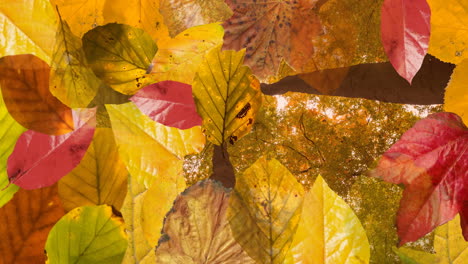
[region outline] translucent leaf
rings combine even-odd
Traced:
[[[83,37],[83,47],[88,61],[95,74],[115,90],[124,94],[133,94],[142,87],[146,85],[146,73],[148,70],[152,59],[156,53],[157,47],[150,35],[143,30],[122,24],[111,23],[104,26],[99,26],[88,32]]]
[[[259,263],[283,263],[288,256],[294,234],[300,220],[304,193],[303,187],[287,169],[275,159],[267,160],[266,157],[262,157],[243,173],[237,176],[235,188],[229,203],[228,217],[234,237],[248,254]]]
[[[457,65],[445,90],[444,107],[445,111],[452,112],[457,114],[462,118],[464,123],[468,125],[468,59],[464,59],[461,63]]]
[[[120,160],[117,148],[111,128],[96,128],[92,141],[79,165],[59,181],[59,194],[65,209],[68,211],[76,207],[87,205],[98,205],[105,204],[110,205],[120,211],[126,192],[127,171],[124,163]]]
[[[311,264],[324,263],[332,264],[353,263],[369,263],[370,253],[370,248],[365,231],[357,217],[352,210],[341,197],[331,190],[321,176],[318,176],[312,188],[306,195],[304,199],[304,206],[302,212],[302,217],[294,239],[292,252],[294,257],[295,263]]]
[[[0,84],[2,91],[4,100],[9,112],[15,120],[26,128],[43,133],[56,135],[68,133],[74,129],[73,123],[71,109],[62,103],[49,92],[49,75],[50,67],[42,60],[32,55],[16,55],[4,57],[0,59]]]
[[[123,221],[119,218],[112,215],[111,207],[103,205],[101,206],[87,206],[75,208],[59,220],[52,229],[48,236],[45,248],[47,255],[49,264],[68,263],[88,263],[113,264],[121,262],[125,252],[127,244]]]
[[[203,119],[203,126],[208,139],[215,144],[221,145],[225,142],[229,142],[233,144],[251,130],[257,112],[260,107],[262,99],[258,80],[253,76],[249,67],[243,65],[244,51],[239,52],[231,51],[221,51],[219,46],[210,51],[205,57],[196,74],[192,87],[195,100],[198,112]]]
[[[182,263],[193,264],[204,263],[217,264],[254,263],[235,240],[228,223],[226,212],[228,207],[230,192],[223,188],[220,184],[213,181],[202,181],[192,186],[178,196],[171,211],[170,210],[164,222],[163,233],[156,251],[157,263],[165,264]]]
[[[184,83],[191,84],[199,65],[202,61],[205,54],[214,47],[222,43],[224,31],[222,26],[215,24],[209,24],[190,28],[182,32],[173,38],[169,38],[158,41],[158,51],[152,62],[153,67],[151,72],[152,78],[158,81],[170,80],[177,81]]]
[[[53,52],[53,48],[55,39],[56,24],[56,20],[53,7],[48,0],[2,0],[0,3],[0,43],[3,43],[0,47],[0,58],[8,55],[27,54],[33,54],[48,63]]]
[[[35,190],[26,190],[20,189],[15,195],[12,200],[0,209],[0,233],[3,237],[0,241],[0,263],[4,264],[17,263],[45,263],[44,247],[49,231],[53,226],[64,214],[64,210],[61,205],[57,192],[57,185],[53,186]]]
[[[88,64],[82,46],[82,41],[70,31],[68,24],[64,20],[59,20],[59,25],[57,31],[55,46],[51,64],[50,81],[50,90],[52,94],[69,107],[76,108],[82,108],[87,107],[96,94],[101,83]]]

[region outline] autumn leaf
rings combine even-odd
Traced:
[[[16,122],[10,115],[3,101],[2,93],[0,91],[0,138],[2,143],[0,146],[0,208],[10,200],[19,188],[15,185],[9,183],[7,172],[7,160],[9,156],[13,150],[16,142],[18,138],[26,129]]]
[[[2,91],[5,104],[13,118],[24,127],[43,133],[57,135],[67,133],[73,130],[73,122],[71,113],[71,109],[66,106],[51,94],[49,90],[49,74],[50,68],[44,61],[32,55],[16,55],[4,57],[0,59],[0,84]]]
[[[23,133],[19,138],[11,155],[8,160],[8,175],[11,182],[25,189],[33,189],[40,188],[52,185],[78,165],[85,154],[92,139],[95,128],[95,109],[83,109],[79,110],[73,110],[74,114],[74,118],[75,130],[67,134],[56,136],[52,136],[29,130]]]
[[[0,263],[4,264],[17,263],[45,263],[44,247],[49,231],[53,226],[64,214],[57,192],[57,185],[35,190],[26,190],[20,189],[15,195],[12,200],[0,209],[0,220],[2,223],[0,226],[0,233],[3,237],[0,241]]]
[[[467,58],[457,65],[445,90],[444,101],[444,110],[448,112],[452,112],[458,114],[462,119],[465,124],[468,124],[468,62]]]
[[[82,108],[87,107],[90,102],[95,96],[101,83],[88,64],[82,47],[82,43],[81,39],[74,35],[71,31],[66,21],[64,21],[60,18],[56,37],[56,41],[52,58],[50,77],[50,90],[52,94],[69,107],[76,108]]]
[[[187,129],[195,126],[199,126],[202,124],[202,120],[196,111],[196,107],[192,95],[192,87],[187,84],[171,81],[165,81],[154,84],[148,85],[136,93],[130,100],[139,108],[141,112],[148,116],[153,120],[166,126],[175,127],[181,129]]]
[[[56,24],[56,20],[53,8],[49,1],[45,0],[17,1],[19,0],[2,0],[0,4],[0,39],[0,58],[5,56],[21,54],[31,54],[35,55],[39,58],[48,63],[53,53],[53,47],[55,39]]]
[[[295,263],[327,263],[331,264],[346,263],[369,263],[370,249],[365,231],[356,215],[341,197],[331,190],[321,176],[318,176],[311,190],[305,195],[302,216],[293,241],[292,252],[294,257]]]
[[[182,32],[173,38],[169,38],[158,41],[158,51],[153,59],[152,64],[151,78],[158,81],[171,80],[191,84],[199,65],[202,61],[204,56],[209,50],[218,45],[222,44],[224,32],[223,27],[217,24],[209,24],[190,28]]]
[[[154,121],[139,111],[137,107],[132,103],[128,103],[120,105],[106,105],[110,118],[120,157],[125,164],[129,172],[139,183],[143,183],[148,188],[157,177],[158,174],[162,175],[169,169],[182,167],[182,160],[185,155],[196,153],[202,150],[205,142],[205,139],[199,126],[184,130],[180,130],[176,128],[167,127]]]
[[[49,264],[63,263],[104,263],[112,264],[121,262],[125,252],[127,244],[126,237],[124,231],[124,225],[122,220],[112,215],[112,211],[110,207],[105,205],[99,206],[85,206],[76,208],[69,212],[56,223],[50,232],[48,236],[45,248]]]
[[[422,64],[428,48],[430,33],[430,29],[431,9],[425,0],[406,1],[390,0],[385,0],[382,6],[381,23],[382,40],[387,56],[397,72],[410,83],[420,68]]]
[[[200,66],[195,77],[192,88],[194,97],[198,112],[203,119],[203,126],[207,135],[208,140],[218,145],[222,145],[225,141],[233,144],[250,131],[255,119],[256,114],[261,104],[262,99],[258,80],[252,75],[251,71],[247,66],[243,65],[244,52],[222,51],[220,45],[209,52]]]
[[[456,0],[448,2],[441,0],[427,0],[428,3],[432,12],[431,21],[431,35],[428,52],[443,61],[458,64],[463,60],[468,58],[468,36],[466,33],[468,30],[468,7],[464,0]]]
[[[300,220],[304,193],[303,187],[287,169],[275,159],[267,160],[265,156],[255,162],[252,166],[236,177],[236,183],[234,191],[229,203],[228,217],[234,237],[248,254],[259,263],[283,263],[286,259],[290,258],[289,253],[294,234]]]
[[[397,226],[401,245],[411,241],[415,241],[435,228],[451,219],[461,210],[464,203],[468,198],[468,187],[465,183],[468,178],[467,166],[468,162],[468,129],[462,122],[461,118],[451,113],[435,113],[419,121],[400,138],[380,159],[376,169],[372,171],[371,175],[396,184],[404,184],[405,188],[398,213]]]
[[[111,128],[96,128],[93,138],[82,160],[75,168],[58,182],[58,188],[60,197],[66,210],[69,211],[74,208],[86,205],[97,205],[106,204],[112,206],[118,210],[120,210],[126,194],[127,180],[128,173],[123,162],[120,160],[117,148]]]
[[[152,59],[156,53],[157,47],[149,34],[142,30],[128,25],[112,23],[104,26],[99,26],[88,32],[83,37],[83,48],[88,61],[95,74],[115,90],[124,94],[133,94],[146,85],[146,73],[148,70]]]
[[[466,249],[468,248],[468,242],[465,241],[461,232],[460,225],[460,217],[457,215],[454,219],[435,229],[434,246],[435,254],[425,252],[406,248],[402,248],[394,249],[400,257],[404,263],[432,264],[453,263],[464,263],[468,262],[468,254]]]
[[[238,243],[234,240],[232,231],[230,230],[226,213],[229,202],[230,192],[225,189],[218,183],[213,181],[207,180],[198,183],[190,187],[177,197],[173,207],[166,217],[162,233],[163,233],[156,251],[157,263],[194,263],[226,264],[243,263],[255,263],[242,249]]]
[[[169,32],[172,37],[189,28],[196,26],[218,22],[223,22],[232,16],[232,11],[223,0],[193,0],[189,1],[175,0],[160,0],[160,11],[168,28]]]

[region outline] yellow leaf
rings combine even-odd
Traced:
[[[209,24],[190,28],[182,32],[174,38],[168,38],[158,41],[158,50],[152,62],[153,66],[151,74],[153,79],[157,81],[171,80],[191,84],[198,68],[205,54],[214,47],[222,43],[224,32],[222,26],[215,24]]]
[[[53,6],[57,5],[60,13],[64,20],[68,22],[72,32],[80,37],[85,33],[95,27],[101,25],[108,23],[122,23],[143,29],[151,35],[155,40],[161,37],[168,35],[167,28],[163,23],[163,19],[159,12],[159,1],[155,0],[76,0],[72,1],[68,0],[51,0]]]
[[[123,162],[120,160],[113,134],[111,128],[96,128],[93,140],[80,164],[68,174],[59,181],[59,194],[62,201],[64,208],[68,211],[76,207],[87,205],[98,205],[105,204],[113,206],[119,211],[121,207],[126,193],[126,182],[128,173]]]
[[[239,52],[231,51],[221,51],[221,46],[218,46],[207,53],[196,74],[193,84],[193,93],[198,112],[203,119],[203,126],[208,139],[215,144],[220,145],[227,141],[233,144],[251,130],[256,114],[261,104],[262,99],[260,89],[259,81],[253,76],[249,67],[243,65],[245,50]]]
[[[230,200],[228,214],[231,228],[234,236],[248,254],[259,263],[282,263],[289,258],[289,251],[294,234],[300,219],[304,192],[303,187],[287,169],[275,159],[268,160],[263,156],[243,173],[237,177],[234,192]]]
[[[172,127],[167,127],[152,120],[141,112],[133,103],[128,103],[119,105],[105,105],[109,115],[120,156],[132,176],[136,178],[139,183],[143,183],[147,188],[151,185],[157,174],[162,175],[167,171],[174,167],[181,168],[182,164],[182,160],[185,155],[196,153],[203,149],[205,142],[204,136],[199,126],[184,130],[180,130]]]
[[[468,58],[468,5],[466,4],[466,0],[453,0],[449,2],[442,0],[428,0],[431,10],[431,34],[428,52],[443,61],[458,64],[463,60]]]
[[[468,59],[464,59],[461,63],[457,65],[452,74],[450,82],[446,88],[444,102],[444,110],[448,112],[452,112],[457,114],[462,117],[464,123],[468,125]]]
[[[318,176],[312,188],[305,196],[301,220],[294,239],[292,252],[296,263],[311,264],[328,263],[326,264],[361,263],[369,263],[370,253],[369,245],[366,234],[358,218],[344,200],[331,190],[321,176]]]
[[[219,183],[210,180],[200,182],[192,186],[178,196],[171,211],[168,214],[165,220],[161,238],[156,251],[157,264],[171,264],[175,263],[194,264],[200,264],[204,263],[215,264],[253,264],[254,262],[242,249],[233,237],[233,232],[229,227],[228,221],[226,213],[228,207],[230,192],[223,188]]]
[[[54,45],[56,28],[56,20],[53,7],[48,0],[2,0],[0,3],[0,32],[3,32],[0,35],[0,58],[8,55],[27,54],[33,54],[45,61],[50,64],[50,58],[52,54]]]
[[[468,263],[468,242],[465,241],[463,237],[460,225],[460,218],[458,214],[454,219],[443,225],[436,228],[434,239],[434,249],[437,254],[432,254],[421,251],[413,250],[405,248],[394,249],[403,261],[405,263],[432,264],[457,264]]]

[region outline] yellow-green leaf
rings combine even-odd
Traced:
[[[141,29],[135,28],[128,25],[112,23],[104,26],[99,26],[88,32],[83,37],[83,47],[88,61],[95,74],[114,89],[119,92],[126,94],[133,94],[147,84],[146,73],[157,50],[157,47],[150,35]]]
[[[468,59],[464,59],[461,63],[457,65],[452,74],[450,82],[446,88],[444,102],[444,110],[448,112],[452,112],[457,114],[462,118],[464,123],[468,125]]]
[[[0,36],[0,57],[9,55],[26,54],[34,54],[49,64],[53,49],[55,39],[56,21],[54,10],[52,6],[48,0],[2,0],[0,3]]]
[[[443,61],[458,64],[463,60],[468,58],[468,6],[465,0],[452,0],[449,3],[443,0],[428,0],[431,10],[431,33],[428,52]]]
[[[222,0],[193,0],[189,1],[177,0],[160,0],[160,11],[168,28],[170,35],[174,36],[187,29],[195,26],[224,21],[231,17],[233,13],[227,4]]]
[[[153,59],[152,78],[158,81],[170,80],[177,81],[184,83],[191,84],[199,65],[202,61],[204,56],[210,49],[222,43],[224,32],[222,26],[215,24],[208,24],[187,29],[179,34],[174,38],[168,38],[158,41],[158,51],[156,55]]]
[[[78,263],[82,264],[86,263],[113,264],[121,262],[125,252],[127,244],[123,221],[119,218],[112,215],[112,211],[109,206],[103,205],[101,206],[87,206],[75,208],[59,220],[51,230],[48,237],[45,248],[47,255],[49,264]]]
[[[57,31],[54,52],[52,57],[50,77],[50,90],[52,94],[69,107],[76,108],[82,108],[87,107],[96,94],[101,83],[92,70],[88,65],[82,46],[82,41],[71,32],[67,22],[60,19]]]
[[[124,163],[120,160],[117,148],[111,128],[96,128],[94,135],[93,140],[80,164],[68,174],[59,181],[59,194],[63,204],[64,208],[68,211],[76,207],[87,205],[96,205],[105,204],[113,206],[119,211],[121,207],[126,193],[126,182],[128,173]]]
[[[208,139],[215,144],[221,145],[225,142],[229,142],[233,144],[251,130],[257,112],[261,104],[262,99],[260,89],[259,82],[252,73],[249,67],[243,65],[245,50],[239,52],[231,51],[221,51],[221,46],[218,46],[207,53],[196,74],[193,83],[193,92],[198,112],[203,119],[203,126]]]
[[[431,254],[426,252],[408,249],[409,248],[402,248],[394,249],[400,257],[404,263],[433,264],[459,264],[468,263],[468,242],[465,241],[462,234],[462,230],[460,226],[460,218],[458,214],[454,219],[443,225],[435,229],[434,246],[435,254]]]
[[[185,155],[196,153],[202,150],[204,146],[205,139],[199,126],[194,127],[186,130],[181,130],[171,127],[167,127],[152,120],[147,116],[141,113],[139,109],[132,103],[117,105],[105,105],[109,115],[121,159],[125,164],[130,174],[147,187],[151,185],[157,174],[164,175],[164,173],[174,167],[181,168],[182,164],[182,160]]]
[[[300,219],[304,192],[303,187],[287,169],[281,163],[274,159],[268,160],[263,156],[243,173],[237,177],[234,192],[230,200],[228,213],[230,225],[234,236],[248,254],[259,263],[282,263],[289,258],[289,251],[293,237]]]
[[[321,176],[318,176],[312,188],[305,196],[301,220],[294,239],[292,252],[296,263],[313,264],[322,263],[326,264],[361,263],[369,263],[370,253],[369,245],[365,231],[357,217],[352,210],[341,197],[331,190]]]
[[[163,233],[156,251],[157,264],[172,264],[176,263],[193,264],[200,264],[204,263],[217,264],[253,264],[254,262],[245,252],[235,240],[229,225],[226,213],[228,207],[230,192],[223,188],[219,183],[210,180],[200,182],[192,186],[178,196],[171,211],[168,214],[164,222]]]

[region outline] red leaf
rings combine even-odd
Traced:
[[[389,59],[396,71],[410,83],[418,71],[422,64],[424,58],[427,52],[430,34],[430,20],[431,12],[426,0],[385,0],[381,12],[381,35],[384,48]]]
[[[130,98],[141,111],[155,121],[167,126],[175,127],[181,129],[187,129],[194,126],[198,126],[202,124],[202,120],[196,111],[196,108],[194,100],[192,96],[192,89],[191,85],[186,84],[174,81],[165,81],[149,85],[137,92],[134,96]]]
[[[436,113],[418,122],[402,136],[400,140],[391,147],[381,158],[376,169],[372,171],[371,175],[396,184],[404,184],[405,188],[398,213],[397,220],[398,234],[400,238],[400,245],[416,240],[453,218],[462,208],[464,202],[468,201],[468,129],[463,123],[460,117],[452,113]]]
[[[10,182],[16,184],[25,189],[36,189],[52,185],[78,165],[83,157],[92,139],[95,128],[95,109],[84,109],[82,110],[73,110],[73,117],[75,126],[75,130],[66,134],[54,136],[44,134],[30,130],[22,134],[18,140],[13,151],[8,160],[8,166],[7,170]]]

